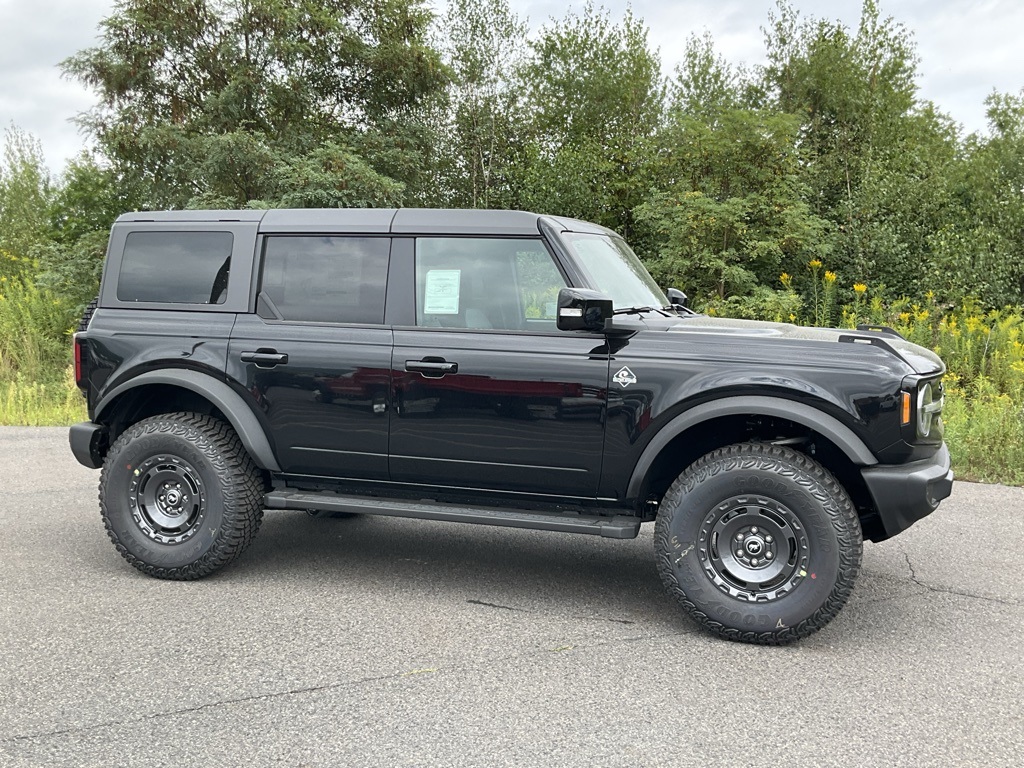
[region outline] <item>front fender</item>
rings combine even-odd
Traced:
[[[877,460],[860,438],[848,427],[835,418],[809,405],[780,398],[761,396],[734,396],[720,399],[693,407],[675,417],[662,427],[645,448],[633,470],[628,486],[626,498],[635,499],[639,497],[645,477],[661,451],[675,438],[692,427],[718,417],[740,415],[757,415],[784,418],[814,430],[835,444],[857,466],[871,466],[877,464]]]

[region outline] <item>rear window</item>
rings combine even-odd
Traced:
[[[276,236],[267,238],[264,253],[261,288],[261,300],[270,302],[279,317],[287,321],[330,323],[383,324],[390,242],[388,238],[320,236]]]
[[[227,232],[134,232],[127,236],[118,282],[117,297],[120,301],[195,304],[223,304],[226,297],[234,235]]]

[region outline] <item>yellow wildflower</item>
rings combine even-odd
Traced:
[[[792,278],[789,274],[785,272],[780,275],[780,280],[784,287],[791,288],[792,284]]]
[[[853,285],[853,289],[858,295],[866,293],[867,288],[866,284],[860,283],[856,283]]]
[[[822,262],[816,258],[811,260],[808,264],[812,269],[816,269],[822,266]]]
[[[835,282],[837,278],[836,273],[831,271],[826,270],[824,274],[824,278],[825,282],[830,283],[830,284]]]

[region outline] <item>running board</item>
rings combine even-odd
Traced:
[[[622,539],[636,538],[640,529],[640,520],[625,516],[606,517],[597,515],[563,514],[490,507],[469,507],[435,502],[350,496],[327,492],[320,493],[284,490],[268,492],[264,498],[264,508],[283,510],[308,510],[378,515],[456,522],[596,535],[609,538]]]

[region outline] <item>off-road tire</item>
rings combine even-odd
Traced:
[[[839,613],[850,595],[860,567],[862,552],[862,535],[858,516],[845,490],[828,471],[811,458],[790,448],[761,443],[746,443],[727,446],[707,454],[686,469],[669,488],[660,505],[654,534],[657,568],[668,591],[694,620],[710,631],[731,640],[770,645],[789,643],[818,631]],[[780,570],[776,582],[738,579],[735,574],[750,576],[769,573],[765,552],[776,559],[769,565]],[[765,530],[775,534],[765,542]]]
[[[87,331],[91,319],[98,305],[99,296],[98,296],[87,304],[80,319],[77,329],[77,332],[81,333]]]
[[[109,450],[101,474],[99,488],[100,510],[108,534],[120,554],[139,571],[158,578],[176,580],[192,580],[208,575],[236,559],[250,545],[263,519],[261,475],[230,425],[213,417],[194,413],[172,413],[145,419],[124,430]],[[185,489],[173,498],[185,498],[181,512],[171,509],[185,524],[180,529],[162,528],[153,521],[168,519],[154,497],[158,488],[172,484],[180,476]]]

